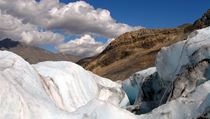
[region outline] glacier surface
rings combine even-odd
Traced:
[[[0,115],[0,119],[67,119],[147,119],[190,119],[199,117],[204,114],[210,112],[210,86],[209,75],[205,74],[204,70],[209,69],[210,57],[210,27],[193,32],[186,41],[182,41],[161,50],[157,56],[156,63],[156,67],[141,71],[132,76],[122,84],[110,80],[96,75],[71,62],[60,61],[58,62],[47,61],[32,65],[16,54],[6,51],[0,51]],[[177,76],[180,76],[182,81],[186,82],[188,88],[193,90],[187,91],[183,94],[170,100],[154,109],[149,113],[139,115],[135,115],[123,108],[130,107],[128,97],[133,99],[135,104],[139,104],[144,103],[149,104],[151,103],[146,101],[159,101],[159,91],[160,85],[155,83],[156,82],[167,81],[172,82],[177,80]],[[196,78],[200,81],[199,85],[191,85],[191,81]],[[192,79],[188,81],[188,74],[191,74]],[[158,95],[153,95],[151,100],[150,97],[151,92]],[[175,86],[171,89],[177,88],[178,92],[180,87]],[[195,72],[200,75],[194,76],[193,70]],[[196,66],[199,62],[201,65]],[[150,83],[152,87],[148,87]]]
[[[121,88],[121,84],[116,83],[104,78],[98,76],[85,70],[81,67],[73,63],[67,62],[42,62],[37,64],[31,65],[23,59],[15,54],[7,51],[0,51],[0,95],[0,112],[1,110],[0,118],[5,119],[23,118],[24,119],[47,119],[45,118],[54,119],[61,118],[82,119],[91,118],[96,115],[98,119],[104,119],[105,117],[98,115],[107,109],[107,113],[113,114],[116,110],[120,114],[115,116],[121,118],[127,118],[123,115],[133,115],[124,110],[119,108],[120,106],[124,106],[128,104],[128,99],[125,93]],[[112,111],[108,108],[113,108],[113,111]],[[89,106],[83,106],[87,104]],[[80,110],[86,110],[84,111],[78,111]]]
[[[185,66],[186,65],[191,64],[195,64],[195,62],[191,62],[194,60],[191,57],[196,51],[203,47],[210,46],[210,27],[208,27],[203,29],[195,31],[189,35],[187,40],[176,43],[168,47],[162,48],[160,52],[158,54],[156,60],[156,67],[158,72],[160,76],[163,80],[174,80],[177,74],[181,73],[181,72]],[[199,62],[197,60],[201,61],[203,57],[196,57],[195,61]]]

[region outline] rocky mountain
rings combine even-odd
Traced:
[[[37,63],[43,61],[71,61],[75,62],[79,60],[79,57],[69,55],[58,53],[53,53],[45,50],[41,48],[27,45],[23,43],[17,42],[19,41],[14,41],[10,39],[5,39],[0,41],[0,50],[5,50],[13,52],[19,55],[25,59],[27,61],[31,63]]]
[[[203,28],[210,25],[209,23],[210,21],[209,17],[210,13],[209,9],[204,15],[193,24],[185,24],[180,26],[176,28],[158,29],[142,29],[126,33],[118,37],[112,42],[111,42],[103,52],[96,56],[88,58],[83,59],[78,62],[78,64],[82,65],[85,69],[89,70],[101,76],[109,78],[113,80],[123,80],[129,77],[129,76],[137,71],[148,68],[149,67],[154,66],[156,56],[159,50],[163,47],[168,46],[179,41],[185,40],[189,34],[193,31],[197,29]]]
[[[198,29],[203,28],[209,26],[210,26],[210,9],[205,13],[204,14],[200,19],[199,19],[194,22],[193,27],[194,29]]]
[[[129,76],[135,72],[149,67],[154,66],[155,62],[154,61],[157,53],[162,47],[170,45],[178,41],[180,41],[186,39],[187,35],[184,31],[184,28],[173,28],[171,29],[142,29],[135,31],[129,32],[122,35],[117,38],[112,42],[109,45],[102,53],[97,56],[90,59],[85,59],[78,62],[80,64],[87,69],[99,75],[109,78],[113,80],[121,80],[125,79]]]

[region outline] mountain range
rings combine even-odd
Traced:
[[[73,56],[67,54],[57,53],[53,53],[44,49],[38,47],[32,46],[22,43],[18,41],[14,41],[10,39],[4,39],[0,41],[0,50],[5,50],[13,52],[21,56],[27,61],[32,64],[37,63],[43,61],[63,61],[70,61],[75,62],[79,60],[79,57]]]

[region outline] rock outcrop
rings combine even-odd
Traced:
[[[197,29],[204,28],[210,26],[210,8],[209,11],[208,9],[206,13],[204,13],[204,14],[200,19],[196,20],[194,24],[193,25],[193,29]]]

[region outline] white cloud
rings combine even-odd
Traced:
[[[59,51],[64,53],[73,54],[77,56],[84,57],[88,57],[93,56],[103,51],[106,46],[107,46],[110,41],[106,43],[97,42],[94,38],[89,35],[85,34],[87,35],[84,35],[80,38],[73,40],[70,41],[66,43],[62,44],[57,47]]]
[[[58,0],[42,0],[39,2],[34,1],[36,0],[0,0],[0,9],[15,17],[17,17],[21,19],[25,22],[28,22],[36,25],[43,26],[47,24],[49,24],[48,23],[49,13],[48,15],[49,10],[55,7],[59,7],[59,5],[60,5]]]
[[[24,24],[22,22],[19,18],[18,20],[17,18],[7,14],[3,13],[0,10],[0,38],[2,39],[7,38],[11,38],[11,39],[26,43],[31,45],[48,44],[55,44],[59,43],[63,41],[63,36],[49,31],[39,32],[37,27],[34,25],[28,23]]]
[[[59,28],[64,29],[69,32],[75,34],[79,34],[90,33],[103,36],[110,38],[116,37],[120,35],[125,32],[140,28],[141,27],[132,27],[128,25],[121,23],[117,23],[111,16],[109,11],[104,9],[94,9],[94,7],[83,1],[78,1],[80,2],[69,3],[69,4],[59,8],[55,8],[50,11],[50,15],[53,19],[49,22],[49,28]]]
[[[22,41],[28,44],[33,45],[33,44],[35,45],[40,44],[38,45],[45,44],[58,44],[63,42],[64,38],[63,36],[49,31],[42,32],[36,31],[28,31],[30,32],[24,31],[26,32],[22,32],[21,35]]]
[[[0,8],[5,10],[10,14],[14,16],[19,17],[25,21],[28,22],[50,29],[62,29],[69,33],[74,34],[93,34],[110,38],[116,37],[128,31],[141,28],[142,27],[132,27],[126,24],[121,23],[117,23],[111,16],[109,11],[104,9],[95,9],[94,7],[87,3],[83,1],[79,1],[70,3],[66,5],[61,4],[58,0],[43,0],[40,2],[36,2],[33,0],[1,0],[0,3]]]

